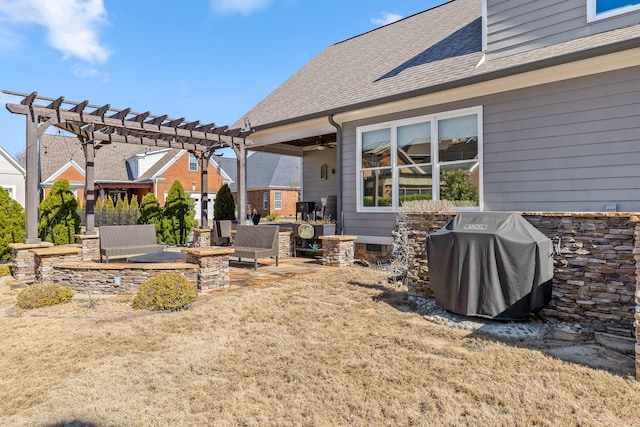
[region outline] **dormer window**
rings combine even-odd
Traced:
[[[606,18],[638,10],[640,10],[640,0],[587,0],[587,17],[589,22]]]
[[[189,156],[189,170],[192,171],[197,171],[198,169],[198,164],[197,157],[192,153],[190,153]]]

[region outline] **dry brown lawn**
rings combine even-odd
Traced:
[[[314,425],[321,426],[423,425],[524,426],[529,425],[594,426],[640,425],[640,383],[630,378],[550,358],[540,350],[487,339],[428,322],[417,313],[400,311],[393,304],[403,293],[387,285],[379,270],[354,267],[259,286],[216,292],[201,298],[186,311],[155,313],[133,311],[126,299],[79,300],[63,306],[26,311],[15,308],[15,291],[0,278],[0,426],[98,425],[103,426],[231,426]]]

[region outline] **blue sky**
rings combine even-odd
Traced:
[[[43,96],[55,98],[61,96],[73,101],[88,100],[91,104],[102,105],[108,103],[115,108],[130,108],[138,112],[149,111],[153,114],[230,125],[266,96],[327,46],[445,2],[441,0],[405,0],[401,1],[379,0],[346,1],[326,0],[192,0],[186,1],[150,0],[0,0],[0,88],[25,93],[36,91]],[[0,94],[0,144],[13,155],[24,149],[25,121],[23,116],[10,114],[3,105],[16,100]]]

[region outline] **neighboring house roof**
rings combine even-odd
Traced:
[[[4,157],[9,164],[18,172],[23,175],[27,175],[25,170],[20,164],[17,159],[16,159],[10,154],[2,147],[0,145],[0,156]]]
[[[153,178],[157,178],[182,155],[187,152],[179,149],[160,149],[148,146],[122,143],[113,143],[107,145],[103,145],[95,152],[94,171],[95,181],[102,182],[147,182]],[[74,167],[84,174],[85,162],[85,156],[81,144],[77,138],[60,135],[52,135],[46,134],[41,137],[41,181],[46,182],[56,178],[59,174],[69,167]],[[127,160],[137,155],[163,151],[167,152],[139,177],[135,178],[127,164]],[[222,175],[223,182],[231,181],[230,176]],[[210,160],[216,170],[220,169],[213,159]]]
[[[247,157],[247,190],[271,188],[274,189],[300,189],[301,185],[302,163],[299,157],[286,156],[260,152],[255,152]],[[221,167],[234,181],[230,186],[231,191],[236,191],[237,171],[237,159],[221,157],[217,160]]]
[[[40,139],[40,153],[41,181],[44,182],[72,161],[79,165],[84,172],[85,156],[78,138],[59,135],[44,134]],[[113,143],[103,146],[95,152],[94,175],[96,181],[130,181],[130,176],[126,164],[126,159],[136,154],[152,150],[153,148],[138,145],[119,143]]]
[[[455,0],[433,8],[328,47],[242,117],[234,126],[239,126],[246,116],[256,130],[343,112],[370,105],[393,101],[487,80],[547,66],[602,54],[604,49],[608,52],[640,45],[640,24],[596,34],[514,55],[493,59],[485,59],[482,47],[482,0]]]

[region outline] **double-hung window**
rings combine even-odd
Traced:
[[[358,212],[392,212],[397,210],[405,200],[433,199],[453,201],[461,210],[478,210],[481,205],[481,157],[482,153],[481,136],[482,111],[481,106],[467,109],[360,127],[357,131],[357,184]]]
[[[198,169],[198,160],[196,156],[192,153],[190,153],[189,156],[189,171],[197,171]]]
[[[274,209],[277,210],[282,210],[282,192],[274,192]]]
[[[264,192],[263,195],[263,209],[265,210],[269,210],[269,194],[268,192]]]
[[[588,21],[592,21],[607,18],[621,14],[628,13],[636,10],[640,10],[640,0],[587,0],[587,13]]]

